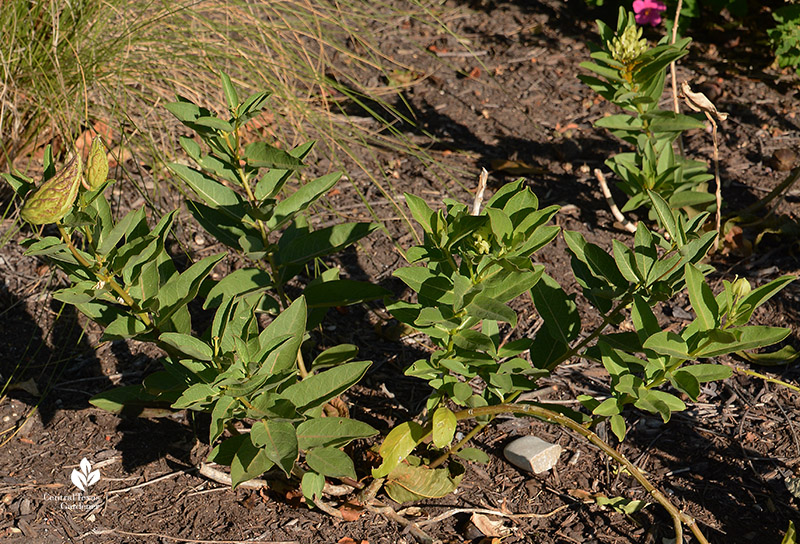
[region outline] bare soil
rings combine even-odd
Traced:
[[[347,522],[302,506],[291,486],[276,484],[268,490],[234,490],[200,476],[196,468],[209,451],[206,418],[185,411],[166,418],[122,418],[91,407],[87,398],[116,385],[137,383],[157,366],[158,351],[131,341],[98,344],[99,332],[49,297],[47,288],[61,281],[44,262],[24,257],[20,247],[10,242],[0,250],[0,376],[18,383],[0,403],[0,535],[16,542],[191,542],[412,543],[416,538],[400,524],[370,510]],[[591,170],[624,147],[591,123],[614,109],[575,79],[589,53],[585,42],[596,39],[593,19],[614,20],[614,11],[589,11],[581,1],[449,2],[447,23],[469,46],[408,18],[380,30],[385,51],[407,66],[415,83],[404,95],[420,128],[436,137],[429,150],[437,160],[461,172],[459,183],[437,179],[431,167],[387,149],[379,151],[382,165],[398,194],[409,190],[436,206],[445,195],[469,202],[480,166],[491,171],[490,191],[522,174],[544,205],[562,204],[557,223],[608,249],[612,239],[628,239],[609,213]],[[699,401],[665,425],[658,417],[633,410],[626,414],[633,430],[619,449],[680,507],[695,518],[711,542],[779,543],[790,519],[798,521],[798,499],[788,488],[800,462],[800,395],[772,383],[740,375],[705,388]],[[473,443],[491,456],[488,466],[471,463],[456,494],[409,506],[385,502],[436,540],[448,543],[478,542],[482,536],[469,523],[471,509],[492,509],[513,515],[501,518],[509,531],[502,543],[659,543],[673,535],[670,517],[655,503],[630,517],[596,505],[593,495],[649,500],[643,489],[595,449],[561,429],[538,421],[510,418],[499,421]],[[746,24],[697,24],[690,55],[678,67],[679,80],[689,80],[731,115],[720,134],[726,212],[737,211],[763,197],[788,174],[770,159],[775,149],[797,149],[800,143],[799,86],[795,75],[773,69],[762,35],[770,20],[767,8],[754,4]],[[393,339],[376,304],[333,312],[315,340],[320,348],[342,341],[357,344],[374,365],[365,379],[346,397],[352,415],[384,430],[419,413],[427,393],[424,383],[402,376],[403,368],[426,353],[419,341]],[[796,236],[750,228],[741,234],[757,246],[749,255],[739,241],[713,260],[716,282],[739,275],[757,285],[800,268]],[[351,168],[352,184],[342,182],[313,221],[368,219],[355,188],[363,193],[401,247],[412,242],[393,208],[365,177]],[[402,287],[390,274],[404,261],[385,234],[377,233],[340,259],[348,276],[378,282],[404,297]],[[574,361],[543,382],[540,398],[570,405],[578,393],[603,394],[609,386],[605,371],[584,361]],[[510,439],[532,432],[565,448],[556,469],[539,477],[523,472],[506,463],[501,450]],[[761,324],[792,327],[789,343],[799,348],[800,287],[791,284],[754,318]],[[69,473],[86,457],[103,476],[92,489],[99,509],[74,509]],[[576,291],[561,237],[536,257],[569,289]],[[175,233],[195,257],[221,250],[185,220]],[[791,191],[777,210],[772,230],[798,228],[798,200]],[[685,140],[688,155],[711,161],[711,135],[698,130]],[[663,323],[686,324],[688,300],[680,300],[662,310]],[[797,365],[755,369],[794,383],[800,374]],[[519,331],[523,335],[536,327],[536,313],[523,302]],[[118,194],[121,209],[142,205],[123,183]],[[354,449],[361,476],[368,475],[367,443]],[[585,324],[597,319],[592,309],[579,297]],[[406,126],[408,137],[421,138],[420,131]]]

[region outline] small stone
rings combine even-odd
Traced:
[[[792,170],[797,159],[797,153],[791,149],[785,148],[774,150],[771,159],[771,166],[777,170],[784,171]]]
[[[534,472],[536,474],[540,474],[549,470],[556,465],[559,459],[562,449],[560,445],[550,443],[534,436],[526,436],[517,439],[508,444],[504,449],[504,455],[509,462],[521,469]]]

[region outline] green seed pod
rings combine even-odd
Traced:
[[[93,191],[102,185],[107,179],[109,168],[108,160],[104,146],[99,136],[93,140],[90,151],[86,167],[86,176],[89,189]]]
[[[41,185],[26,201],[21,211],[21,218],[33,224],[44,224],[56,222],[62,218],[70,211],[77,196],[79,187],[81,183],[82,163],[80,156],[77,156],[59,173]]]

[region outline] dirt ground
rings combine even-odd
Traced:
[[[25,257],[13,241],[0,251],[0,378],[22,381],[0,404],[0,537],[19,542],[189,542],[412,543],[416,537],[399,522],[368,510],[348,522],[303,507],[290,487],[233,491],[198,474],[197,467],[209,450],[205,418],[182,412],[166,418],[121,418],[89,406],[88,397],[115,385],[137,383],[157,366],[158,351],[129,341],[98,345],[99,333],[47,295],[46,284],[57,282],[46,263]],[[585,41],[595,39],[594,18],[613,22],[615,11],[589,11],[582,1],[449,2],[446,22],[469,46],[408,18],[380,30],[386,52],[407,66],[417,82],[404,93],[419,126],[436,138],[428,150],[436,159],[463,173],[459,182],[443,182],[425,164],[387,149],[380,151],[382,164],[398,193],[413,192],[435,205],[446,195],[469,202],[479,167],[490,169],[490,191],[522,174],[544,205],[560,204],[557,223],[604,247],[629,236],[615,225],[591,171],[624,147],[591,123],[613,109],[575,78],[589,54]],[[798,521],[798,490],[790,491],[800,464],[800,395],[776,384],[738,374],[734,378],[707,386],[698,401],[664,425],[658,417],[633,410],[626,413],[633,429],[620,447],[674,503],[696,518],[710,542],[779,543],[790,519]],[[491,455],[489,465],[471,464],[456,494],[412,505],[388,504],[434,539],[447,543],[479,542],[482,535],[469,523],[471,512],[482,509],[504,512],[505,543],[660,543],[673,535],[670,517],[655,503],[630,517],[596,505],[593,494],[647,500],[645,490],[592,447],[561,429],[534,420],[503,418],[473,444]],[[770,15],[754,3],[746,26],[733,25],[725,18],[697,26],[691,51],[678,68],[679,80],[690,80],[731,116],[721,129],[721,167],[727,213],[759,200],[788,175],[771,158],[775,150],[800,147],[799,84],[796,75],[774,69],[763,39]],[[354,342],[374,364],[366,379],[347,396],[352,416],[384,430],[419,413],[427,393],[424,383],[401,375],[404,368],[424,353],[424,345],[392,340],[376,325],[375,304],[332,313],[317,343]],[[775,214],[774,231],[782,225],[788,236],[746,228],[742,236],[759,245],[747,256],[739,242],[724,255],[714,256],[715,282],[738,275],[757,285],[800,269],[796,231],[800,213],[796,194],[790,192]],[[368,219],[355,189],[362,191],[398,242],[406,248],[411,242],[393,209],[363,175],[351,168],[352,185],[343,181],[329,198],[338,218],[322,210],[312,221]],[[402,286],[390,276],[403,261],[388,238],[378,231],[340,260],[349,277],[379,282],[403,297]],[[607,392],[607,373],[586,361],[573,361],[544,381],[538,397],[571,406],[577,394]],[[532,432],[565,448],[556,469],[538,477],[521,471],[506,463],[501,450],[510,439]],[[793,328],[788,343],[800,349],[800,286],[792,284],[754,316],[758,323]],[[74,500],[70,473],[84,457],[102,474],[90,506]],[[570,290],[576,290],[561,237],[536,256]],[[198,258],[221,249],[197,234],[188,219],[176,229]],[[711,135],[698,130],[685,138],[689,156],[711,160]],[[686,324],[688,299],[663,307],[663,322]],[[797,364],[755,369],[794,383],[799,376]],[[535,326],[535,312],[521,304],[520,333]],[[578,297],[586,324],[596,319],[586,301]],[[135,194],[121,194],[121,207],[137,207]],[[361,459],[369,444],[358,444],[354,454]],[[409,137],[422,138],[420,131],[407,127]]]

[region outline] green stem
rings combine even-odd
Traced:
[[[751,370],[735,366],[732,366],[732,369],[737,372],[762,379],[768,382],[774,383],[788,388],[800,393],[800,387],[779,379],[768,376]]]
[[[800,166],[791,171],[787,178],[777,186],[767,195],[765,197],[754,204],[737,213],[740,216],[744,216],[755,212],[767,206],[769,203],[780,195],[800,179]]]
[[[484,423],[480,423],[477,425],[457,443],[453,445],[443,454],[429,465],[429,468],[433,469],[439,466],[443,463],[453,454],[458,451],[484,428],[490,423],[491,419]]]
[[[298,371],[302,379],[305,379],[310,375],[304,363],[304,360],[301,349],[299,348],[296,361],[298,366]]]
[[[283,288],[283,284],[280,278],[278,263],[275,260],[274,252],[269,252],[267,255],[267,259],[270,267],[272,279],[280,300],[281,308],[284,309],[289,306],[288,299]]]
[[[631,462],[615,449],[590,430],[577,422],[561,414],[536,405],[523,404],[504,404],[487,407],[480,407],[456,412],[455,416],[457,420],[469,419],[482,416],[494,416],[504,413],[519,413],[540,418],[548,422],[565,427],[580,435],[623,466],[670,515],[673,520],[676,536],[676,543],[683,543],[682,525],[686,525],[701,544],[708,544],[694,519],[679,509],[645,477],[643,473]]]
[[[94,273],[97,279],[110,287],[114,292],[118,294],[125,304],[132,309],[138,318],[148,327],[152,325],[152,321],[146,313],[141,311],[137,306],[135,302],[125,289],[117,283],[113,276],[108,274],[102,274],[93,270],[92,266],[78,251],[72,242],[71,238],[61,223],[57,223],[57,226],[64,242],[81,266]]]
[[[602,322],[590,335],[570,349],[563,355],[549,365],[554,368],[563,362],[571,358],[592,341],[598,337],[602,332],[625,307],[632,302],[632,295],[628,295],[608,314],[604,318]]]
[[[440,465],[450,457],[450,456],[459,451],[473,438],[494,419],[494,415],[487,421],[477,425],[457,443],[450,447],[447,452],[446,452],[429,465],[430,468],[435,468]],[[523,391],[516,391],[504,399],[504,404],[512,403]]]

